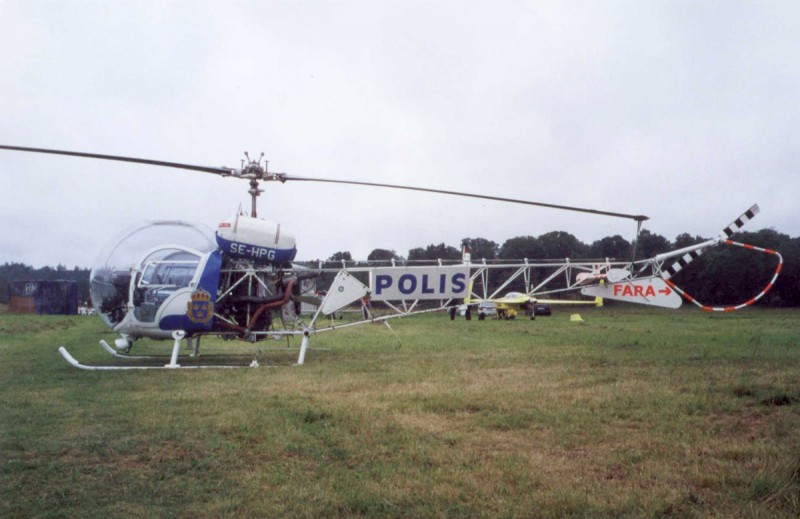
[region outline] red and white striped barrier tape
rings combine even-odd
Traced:
[[[699,307],[703,310],[713,312],[730,312],[744,308],[753,304],[766,294],[772,288],[778,277],[782,269],[783,261],[781,254],[774,250],[762,248],[747,244],[732,241],[728,239],[723,242],[727,245],[736,246],[754,251],[777,256],[778,260],[778,264],[772,278],[762,291],[757,295],[751,299],[741,304],[721,307],[708,306],[701,303],[695,299],[673,283],[668,277],[664,280],[669,286],[684,297],[688,301]]]

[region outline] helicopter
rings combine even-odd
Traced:
[[[538,301],[541,295],[577,291],[597,301],[603,298],[677,309],[684,298],[709,311],[733,311],[753,304],[772,287],[784,262],[778,252],[733,242],[729,237],[759,212],[755,204],[714,238],[699,244],[639,261],[570,261],[473,263],[466,247],[460,260],[417,266],[406,264],[370,265],[310,266],[294,261],[298,251],[294,234],[279,224],[257,217],[257,199],[263,191],[260,182],[316,182],[415,191],[488,200],[627,219],[636,222],[638,236],[646,216],[486,195],[402,185],[297,176],[269,171],[263,154],[254,160],[246,153],[240,167],[213,167],[113,155],[5,145],[0,145],[0,150],[49,154],[175,168],[249,181],[250,214],[241,211],[220,221],[216,231],[185,221],[155,221],[128,228],[101,252],[90,274],[90,298],[100,318],[118,335],[113,348],[102,339],[99,344],[114,357],[138,360],[152,357],[130,354],[136,341],[143,338],[174,341],[168,364],[161,366],[125,365],[96,366],[79,363],[63,346],[58,349],[66,361],[77,368],[90,370],[209,368],[243,367],[227,365],[181,365],[178,361],[184,339],[192,356],[199,356],[201,337],[211,336],[255,342],[301,337],[297,365],[304,365],[311,335],[366,323],[383,323],[391,330],[389,319],[448,309],[459,301],[492,301],[516,279],[524,279],[526,299]],[[761,293],[741,305],[719,308],[699,304],[669,279],[710,246],[726,244],[776,256],[779,263],[772,280]],[[322,316],[332,316],[354,302],[361,302],[363,319],[342,324],[323,321]],[[511,272],[495,291],[490,293],[488,272],[498,269]],[[323,296],[317,294],[316,281],[326,274],[335,276]],[[383,303],[390,313],[378,316],[370,311],[372,302]],[[304,303],[315,309],[310,320],[300,314]],[[533,271],[547,271],[544,279],[534,284]],[[553,290],[546,287],[563,276],[564,282]],[[249,366],[259,366],[256,359]]]

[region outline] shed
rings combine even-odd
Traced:
[[[53,314],[68,315],[76,315],[78,311],[78,297],[77,282],[70,280],[21,280],[10,282],[8,286],[9,296],[9,312],[15,313],[49,315]]]

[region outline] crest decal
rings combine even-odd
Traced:
[[[187,315],[190,321],[197,323],[206,324],[213,318],[214,305],[210,294],[205,290],[199,289],[192,293],[191,298],[187,305]]]

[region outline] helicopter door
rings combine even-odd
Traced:
[[[193,279],[187,288],[181,288],[175,291],[161,306],[156,315],[157,326],[162,330],[182,330],[189,333],[205,331],[210,331],[213,327],[214,312],[222,262],[222,254],[218,251],[212,251],[203,256],[198,265]]]
[[[184,251],[178,251],[163,258],[146,261],[136,282],[133,299],[134,313],[137,320],[143,323],[154,323],[159,309],[167,299],[181,289],[189,286],[194,276],[200,262],[200,257]]]

